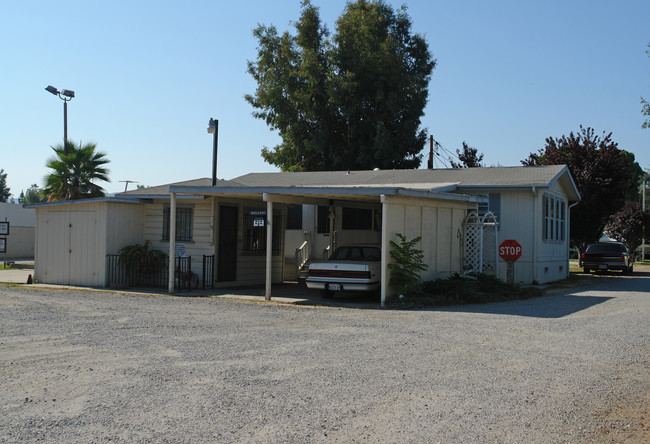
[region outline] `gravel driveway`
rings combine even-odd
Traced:
[[[602,275],[587,277],[580,287],[551,292],[547,296],[527,301],[415,311],[295,306],[211,298],[171,297],[0,287],[0,442],[9,442],[347,442],[616,442],[620,439],[644,440],[643,403],[650,392],[650,274],[642,272],[632,276]],[[619,410],[629,404],[636,406],[635,418],[622,417]]]

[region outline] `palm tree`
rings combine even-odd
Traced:
[[[96,144],[90,143],[76,147],[73,142],[66,140],[62,143],[52,148],[56,154],[47,161],[46,166],[53,171],[45,177],[45,185],[43,192],[49,202],[60,200],[73,200],[85,198],[100,197],[105,196],[103,188],[92,182],[96,180],[110,182],[108,176],[109,170],[103,166],[110,162],[102,152],[96,152]]]

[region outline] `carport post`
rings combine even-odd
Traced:
[[[176,193],[170,193],[170,205],[169,238],[169,258],[168,271],[169,275],[168,280],[168,293],[174,293],[175,263],[175,244],[176,222]]]
[[[271,300],[272,267],[272,237],[273,203],[270,199],[267,203],[266,228],[267,228],[266,249],[266,271],[265,294],[265,300]]]
[[[381,307],[384,307],[387,295],[388,269],[388,256],[389,252],[388,241],[387,212],[388,203],[387,202],[386,195],[381,195],[380,200],[382,204],[381,238],[381,268],[380,285]]]

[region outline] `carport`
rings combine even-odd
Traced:
[[[433,188],[429,183],[404,186],[271,186],[170,186],[170,251],[175,251],[176,239],[176,208],[178,196],[212,196],[261,201],[266,202],[266,248],[265,299],[270,301],[272,294],[272,268],[273,216],[274,204],[298,204],[335,206],[342,203],[372,203],[381,205],[381,301],[382,307],[390,294],[389,283],[389,241],[395,239],[398,232],[410,238],[422,236],[421,248],[425,254],[425,260],[430,268],[422,277],[431,279],[462,271],[462,245],[461,226],[468,209],[476,209],[478,203],[487,201],[484,196],[458,194],[446,192],[455,188],[454,184],[438,184]],[[174,292],[174,262],[170,261],[168,292]]]

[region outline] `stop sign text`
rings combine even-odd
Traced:
[[[504,241],[500,244],[498,252],[500,257],[505,261],[515,261],[521,257],[522,251],[522,247],[516,240],[510,239]]]

